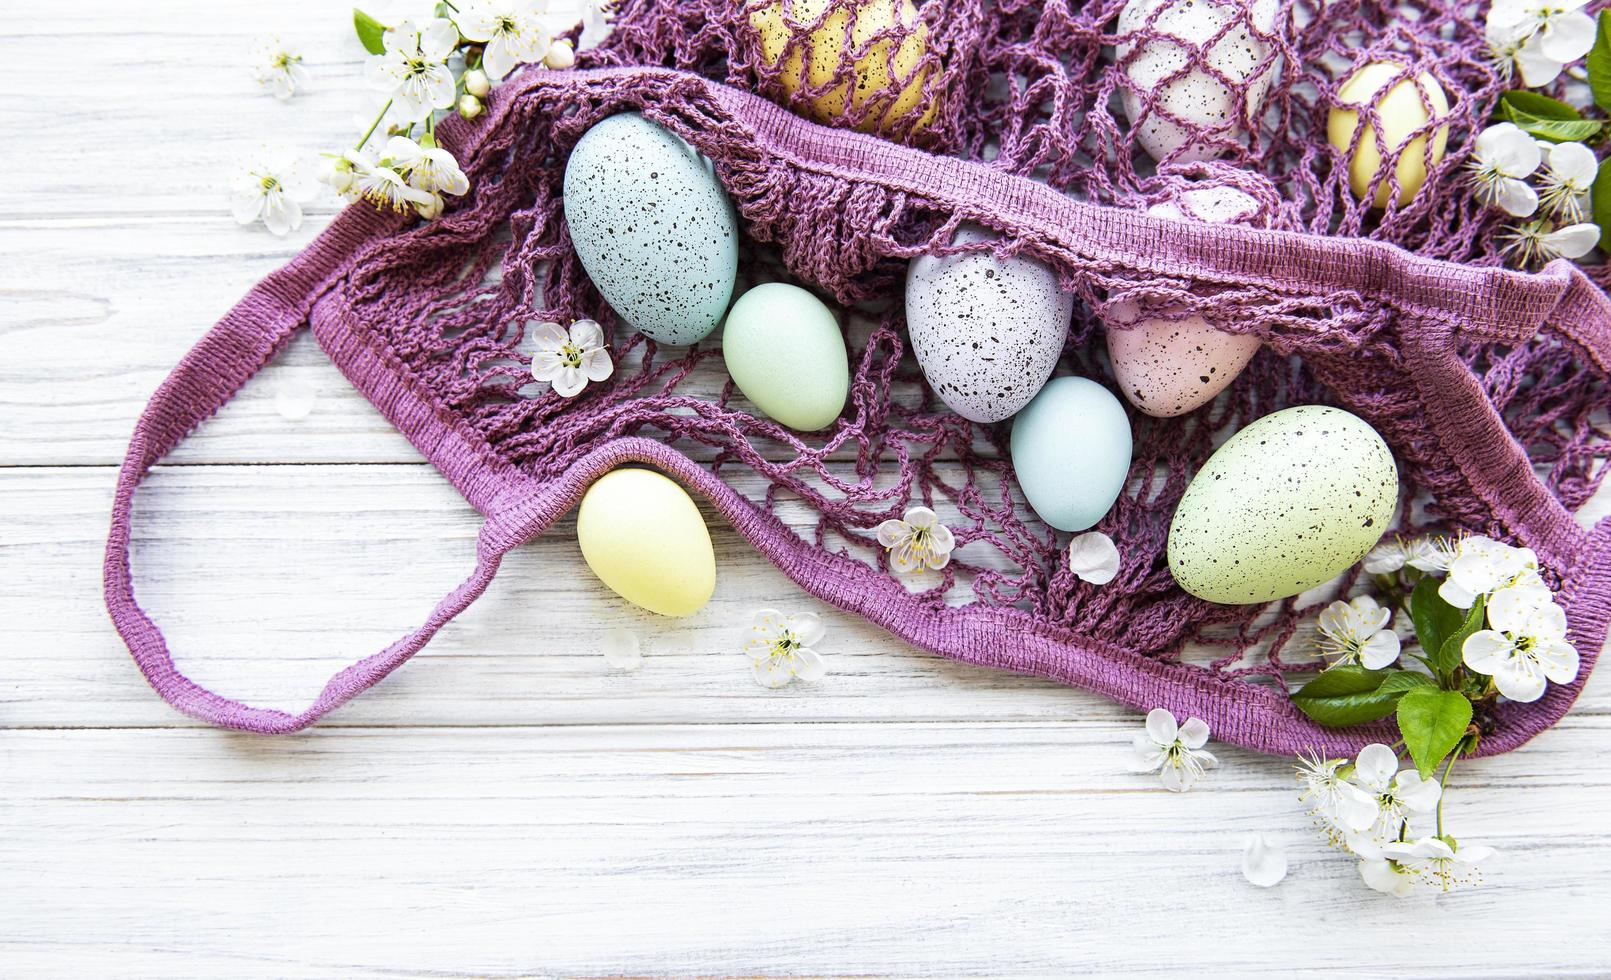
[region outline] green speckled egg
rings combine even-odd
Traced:
[[[1388,446],[1370,425],[1347,411],[1323,406],[1300,406],[1272,413],[1243,428],[1212,455],[1187,487],[1173,518],[1168,540],[1168,563],[1175,580],[1187,593],[1225,605],[1261,603],[1300,594],[1343,573],[1379,541],[1394,511],[1399,491],[1396,466]]]
[[[766,283],[748,290],[734,304],[723,327],[722,348],[727,370],[740,391],[766,415],[789,428],[804,432],[816,431],[830,425],[843,411],[849,388],[848,358],[843,336],[834,314],[809,291],[783,283]]]

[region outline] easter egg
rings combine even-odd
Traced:
[[[796,431],[816,431],[829,425],[842,413],[849,391],[849,369],[845,343],[836,317],[822,302],[806,290],[785,283],[765,283],[744,292],[729,312],[722,336],[722,348],[727,370],[740,391],[766,415]]]
[[[1258,337],[1220,331],[1196,313],[1172,318],[1155,315],[1165,311],[1141,309],[1134,301],[1116,302],[1105,316],[1107,346],[1117,385],[1131,405],[1154,417],[1176,417],[1206,404],[1237,377],[1261,346]],[[1207,221],[1243,222],[1258,214],[1258,202],[1250,195],[1231,186],[1210,186],[1186,190],[1177,201],[1168,201],[1149,207],[1147,214],[1177,219],[1191,217]]]
[[[1216,140],[1233,141],[1253,125],[1262,110],[1266,94],[1277,73],[1275,66],[1266,66],[1271,44],[1259,34],[1273,35],[1279,4],[1276,0],[1130,0],[1119,13],[1118,30],[1121,36],[1142,30],[1152,16],[1151,30],[1159,36],[1119,43],[1115,53],[1129,83],[1120,87],[1121,102],[1130,121],[1141,120],[1149,95],[1153,106],[1133,136],[1156,161],[1174,155],[1177,162],[1208,160],[1219,156],[1226,147],[1192,140],[1192,130],[1217,129]]]
[[[912,130],[930,125],[939,104],[923,90],[932,69],[919,67],[927,52],[928,26],[921,22],[912,0],[782,0],[751,12],[750,24],[759,39],[761,60],[770,67],[781,69],[776,83],[789,98],[805,89],[813,117],[829,124],[841,119],[848,109],[861,115],[854,128],[866,132],[880,132],[921,105],[927,105]]]
[[[1035,259],[1015,256],[1001,260],[986,252],[916,257],[909,265],[906,287],[907,325],[914,353],[931,387],[952,410],[975,422],[992,423],[1011,417],[1032,399],[1051,375],[1062,352],[1073,311],[1073,295],[1060,289],[1054,271]],[[980,228],[964,226],[956,236],[959,243],[987,242],[992,236]]]
[[[1378,542],[1393,514],[1398,495],[1397,471],[1389,448],[1374,429],[1352,413],[1326,406],[1300,406],[1265,415],[1236,433],[1210,457],[1189,484],[1175,512],[1168,536],[1167,559],[1176,582],[1188,593],[1213,602],[1229,604],[1261,603],[1296,595],[1335,578],[1359,560]]]
[[[1085,378],[1065,377],[1050,380],[1014,420],[1009,450],[1017,481],[1033,511],[1049,525],[1063,531],[1081,531],[1094,525],[1108,512],[1126,484],[1132,453],[1132,438],[1129,420],[1120,402],[1103,386]]]
[[[577,516],[577,541],[586,563],[602,583],[624,599],[660,615],[679,617],[694,614],[708,602],[715,588],[715,558],[708,530],[692,498],[676,482],[651,469],[630,468],[614,470],[594,482],[584,495]]]
[[[608,117],[587,131],[573,150],[566,167],[563,184],[564,213],[576,253],[603,298],[632,326],[657,343],[680,346],[700,341],[716,327],[730,300],[737,271],[738,228],[734,208],[708,162],[672,132],[633,113]]]
[[[1404,67],[1392,63],[1372,62],[1355,71],[1339,88],[1336,101],[1328,113],[1327,132],[1329,142],[1341,156],[1347,154],[1361,120],[1360,108],[1374,105],[1381,121],[1381,133],[1366,119],[1357,147],[1348,162],[1350,188],[1355,197],[1364,200],[1372,180],[1383,168],[1383,157],[1377,138],[1396,159],[1395,171],[1400,190],[1396,205],[1403,206],[1411,200],[1426,180],[1428,168],[1424,135],[1409,139],[1410,135],[1435,118],[1447,117],[1450,105],[1440,84],[1427,72],[1412,80]],[[1444,155],[1448,134],[1447,124],[1434,129],[1430,162],[1435,165]],[[1385,174],[1370,203],[1377,208],[1388,208],[1393,191]]]

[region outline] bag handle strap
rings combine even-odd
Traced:
[[[295,260],[254,287],[181,361],[153,395],[138,420],[116,486],[104,566],[104,592],[111,619],[149,683],[161,697],[183,713],[218,726],[261,733],[282,733],[300,730],[381,680],[425,645],[438,629],[473,602],[490,583],[504,555],[525,538],[505,520],[489,519],[478,537],[476,566],[468,578],[436,605],[422,626],[377,653],[347,667],[331,677],[313,704],[298,714],[243,704],[195,683],[176,667],[162,632],[135,599],[130,564],[133,496],[142,481],[197,425],[214,414],[272,359],[307,322],[314,304],[349,267],[354,252],[373,237],[391,231],[392,220],[365,208],[349,208]]]

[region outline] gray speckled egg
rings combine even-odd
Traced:
[[[735,210],[708,161],[673,133],[637,114],[620,114],[597,123],[577,143],[566,166],[563,191],[564,211],[572,241],[582,264],[606,301],[637,330],[659,343],[681,346],[698,342],[714,330],[728,306],[736,278],[738,234]]]
[[[907,324],[913,350],[929,384],[950,409],[975,422],[993,423],[1013,416],[1031,400],[1051,376],[1060,355],[1072,318],[1073,296],[1059,289],[1054,272],[1042,262],[1018,256],[1002,260],[987,253],[964,253],[945,257],[921,256],[910,262],[906,286]],[[981,228],[964,226],[957,234],[957,243],[985,242],[994,236]]]
[[[1296,595],[1336,577],[1360,559],[1383,536],[1398,499],[1396,464],[1387,445],[1372,427],[1352,413],[1324,406],[1300,406],[1265,415],[1236,433],[1210,457],[1186,489],[1172,521],[1167,544],[1168,565],[1176,581],[1187,593],[1224,605],[1260,603]]]

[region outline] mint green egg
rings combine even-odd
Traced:
[[[1392,517],[1400,493],[1396,465],[1388,445],[1368,423],[1345,410],[1309,404],[1271,413],[1245,426],[1215,451],[1189,483],[1175,511],[1167,542],[1167,563],[1178,585],[1194,596],[1225,605],[1263,603],[1296,595],[1334,579],[1357,562],[1378,542]]]
[[[849,389],[848,355],[837,319],[823,303],[806,290],[784,283],[768,283],[751,288],[734,303],[727,317],[721,342],[727,370],[740,391],[764,414],[789,428],[804,432],[817,431],[830,425],[843,412]]]
[[[1086,378],[1064,377],[1051,380],[1014,418],[1010,446],[1012,463],[1020,488],[1034,512],[1049,525],[1062,531],[1081,531],[1093,526],[1107,514],[1126,484],[1133,447],[1129,418],[1119,400],[1103,386]]]

